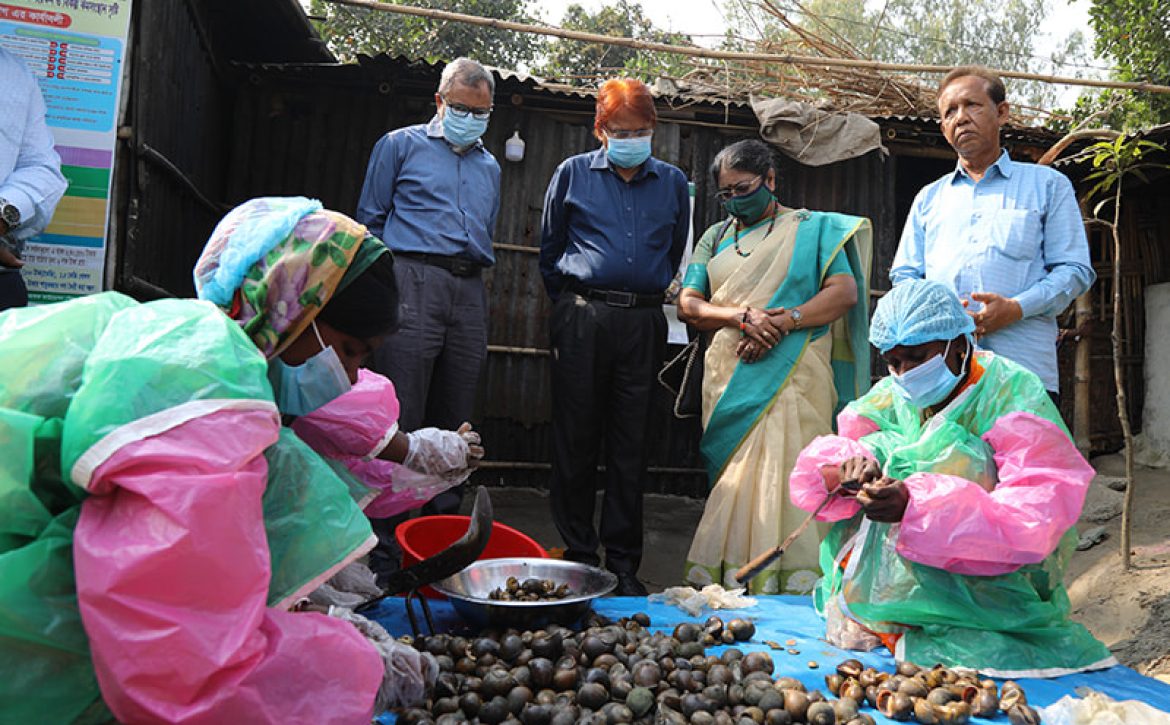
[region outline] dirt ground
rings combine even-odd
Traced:
[[[1123,571],[1120,547],[1122,493],[1108,487],[1124,474],[1123,457],[1117,454],[1095,458],[1091,461],[1099,474],[1090,491],[1078,530],[1082,536],[1101,526],[1109,537],[1086,550],[1077,552],[1071,562],[1066,580],[1072,604],[1073,616],[1109,647],[1122,663],[1144,674],[1170,682],[1170,470],[1136,468],[1131,536],[1132,569]]]

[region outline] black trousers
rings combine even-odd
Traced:
[[[482,368],[487,354],[487,301],[485,288],[481,277],[458,277],[446,270],[408,257],[396,257],[395,272],[400,304],[400,328],[386,339],[374,355],[373,369],[393,381],[400,404],[399,426],[403,432],[430,426],[453,430],[472,416]],[[394,537],[395,527],[409,518],[409,512],[391,518],[370,520],[380,544],[370,553],[370,568],[381,576],[399,569],[401,553]],[[436,496],[421,508],[422,515],[457,514],[461,505],[463,485]]]
[[[21,272],[0,267],[0,311],[12,308],[27,306],[28,300],[27,290]]]
[[[593,565],[601,563],[597,551],[599,543],[605,548],[605,566],[615,572],[636,573],[642,557],[642,500],[647,459],[646,446],[653,388],[665,352],[666,322],[660,307],[618,308],[565,291],[556,302],[551,316],[553,459],[550,497],[554,521],[566,546],[566,558]],[[599,534],[593,527],[599,453],[604,442],[605,457],[604,495]]]

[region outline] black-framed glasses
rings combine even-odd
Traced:
[[[650,137],[653,133],[653,128],[629,130],[614,130],[606,128],[605,133],[609,138],[623,140]]]
[[[458,118],[467,118],[469,115],[478,120],[484,121],[489,120],[493,107],[489,107],[486,109],[469,107],[462,104],[449,102],[445,97],[441,97],[448,111],[454,116]]]
[[[714,195],[719,201],[724,202],[732,198],[745,196],[755,191],[762,182],[763,175],[757,175],[756,177],[736,184],[729,187],[719,189]]]

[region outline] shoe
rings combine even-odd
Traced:
[[[637,578],[633,573],[624,572],[626,573],[614,572],[618,580],[617,587],[612,593],[617,596],[645,597],[648,593],[645,587]]]

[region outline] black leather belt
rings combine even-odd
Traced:
[[[413,252],[395,252],[396,256],[415,260],[426,264],[444,269],[453,275],[459,277],[479,277],[483,266],[478,263],[459,257]]]
[[[599,289],[587,287],[579,284],[572,284],[567,288],[574,293],[591,300],[601,301],[609,306],[623,308],[646,307],[662,306],[663,302],[663,294],[645,294],[623,291]]]

